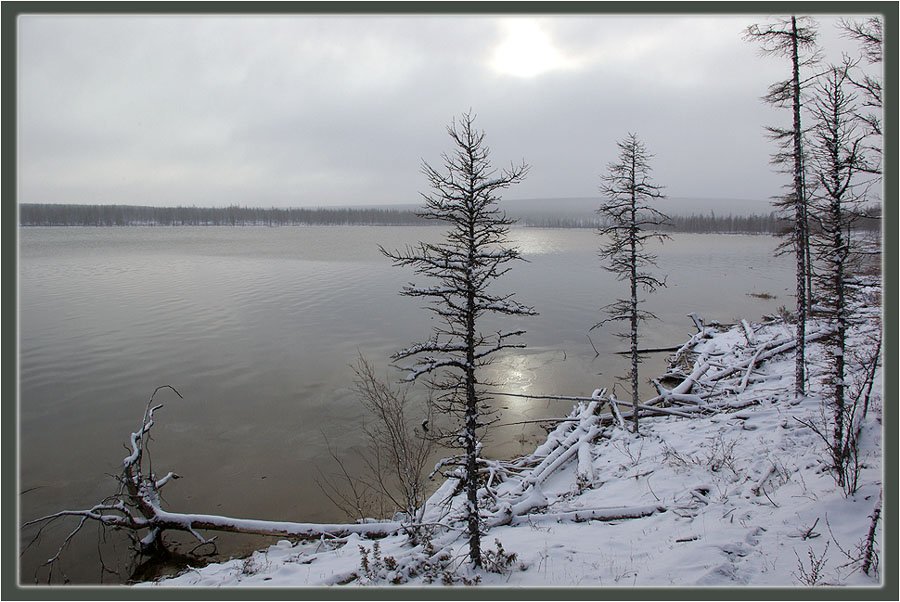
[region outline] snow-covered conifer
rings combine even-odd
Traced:
[[[663,197],[660,187],[651,182],[650,156],[642,142],[633,133],[617,144],[620,150],[617,162],[610,164],[600,189],[605,199],[598,211],[602,221],[599,233],[605,237],[599,253],[605,261],[604,268],[618,275],[618,279],[627,281],[630,286],[630,297],[616,301],[604,308],[610,317],[594,325],[594,329],[610,321],[628,321],[630,330],[617,336],[630,339],[631,368],[629,374],[634,409],[632,416],[634,432],[638,433],[638,365],[640,361],[638,350],[638,323],[656,316],[640,308],[639,287],[649,293],[666,284],[646,270],[647,266],[655,266],[656,256],[644,248],[649,239],[662,239],[669,238],[657,229],[668,220],[667,216],[649,205],[650,201]]]
[[[402,290],[403,295],[429,300],[429,308],[439,319],[431,337],[394,354],[394,361],[411,361],[405,366],[408,382],[429,374],[429,384],[438,392],[435,401],[438,412],[450,420],[450,427],[433,429],[448,446],[462,449],[463,454],[448,463],[456,465],[467,494],[467,524],[470,559],[474,565],[481,566],[478,469],[483,428],[486,424],[486,395],[479,385],[479,368],[489,363],[492,355],[504,349],[525,347],[512,340],[524,333],[521,329],[486,333],[481,330],[482,319],[491,313],[517,316],[534,315],[534,310],[515,301],[512,294],[497,294],[490,286],[510,269],[509,263],[521,259],[518,251],[508,245],[508,228],[514,222],[498,209],[499,192],[522,180],[529,169],[525,163],[498,171],[492,168],[483,132],[475,129],[473,113],[469,112],[452,121],[447,130],[453,142],[453,150],[442,155],[444,172],[424,162],[422,168],[431,190],[422,194],[425,204],[421,217],[446,223],[449,227],[443,242],[435,244],[425,243],[399,251],[381,250],[398,266],[409,266],[433,281],[430,285],[410,285]]]
[[[846,344],[849,321],[848,297],[850,290],[848,283],[853,255],[852,224],[855,220],[869,184],[864,176],[866,171],[865,151],[868,136],[858,114],[856,95],[851,92],[848,66],[833,66],[816,87],[816,95],[811,104],[813,123],[809,148],[813,215],[811,237],[818,293],[814,309],[826,316],[832,324],[834,333],[826,347],[828,366],[826,388],[832,424],[830,444],[833,466],[839,483],[850,493],[856,488],[851,469],[857,452],[856,432],[859,409],[851,402],[847,385]]]

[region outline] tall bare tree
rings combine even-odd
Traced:
[[[483,429],[489,422],[488,398],[479,379],[480,368],[489,363],[494,354],[504,349],[525,347],[511,340],[523,334],[523,330],[504,331],[488,334],[481,331],[484,317],[490,314],[517,316],[535,315],[534,310],[517,302],[511,294],[496,294],[490,286],[510,269],[510,263],[520,259],[519,251],[509,246],[508,231],[512,222],[498,208],[499,192],[522,180],[529,169],[525,163],[498,171],[492,168],[484,133],[474,128],[474,114],[468,112],[447,127],[454,149],[443,155],[443,172],[423,162],[422,170],[432,191],[423,195],[425,206],[420,216],[449,224],[444,241],[438,244],[421,243],[404,251],[381,251],[398,266],[409,266],[437,283],[430,286],[411,285],[402,290],[403,295],[428,299],[429,308],[440,320],[431,338],[400,351],[393,356],[395,361],[414,360],[408,368],[408,382],[430,374],[429,385],[436,390],[435,402],[437,413],[453,420],[437,433],[446,445],[462,450],[462,455],[446,460],[446,465],[455,466],[467,496],[466,514],[470,560],[476,566],[481,566],[481,529],[478,498],[479,464]]]
[[[792,115],[792,128],[767,127],[770,136],[778,145],[779,150],[773,155],[773,163],[784,167],[792,178],[791,190],[777,205],[793,213],[793,224],[791,240],[796,259],[796,334],[798,342],[795,367],[795,395],[802,396],[805,392],[805,330],[810,301],[811,278],[808,215],[804,165],[801,90],[807,82],[801,79],[801,69],[818,60],[816,49],[816,23],[808,17],[797,17],[793,15],[764,25],[753,24],[745,32],[745,40],[759,43],[762,54],[789,58],[791,63],[791,78],[772,84],[764,100],[778,107],[790,107]]]
[[[866,171],[865,153],[868,134],[858,116],[856,97],[850,90],[849,65],[833,66],[816,86],[816,93],[810,105],[813,126],[810,133],[809,156],[814,224],[811,239],[816,264],[817,298],[815,308],[833,324],[835,331],[826,345],[826,357],[829,366],[827,382],[828,398],[832,422],[832,431],[829,444],[833,467],[839,484],[848,492],[856,489],[855,473],[851,470],[857,454],[857,409],[849,398],[847,385],[846,340],[850,322],[848,307],[849,289],[847,279],[852,253],[851,228],[864,197],[866,182],[858,177]]]
[[[657,230],[670,218],[649,205],[651,200],[664,198],[660,187],[652,183],[649,160],[652,156],[635,134],[631,133],[623,140],[617,143],[619,150],[618,161],[610,164],[600,189],[605,198],[598,211],[603,222],[598,232],[606,238],[600,249],[600,257],[606,261],[604,268],[616,274],[618,279],[628,281],[630,288],[630,297],[616,301],[604,308],[610,317],[593,326],[597,328],[611,321],[627,321],[631,330],[617,336],[630,339],[631,365],[629,376],[633,405],[633,431],[638,434],[639,424],[638,411],[639,395],[638,386],[639,382],[638,367],[641,360],[638,351],[639,323],[649,318],[657,318],[652,313],[640,308],[639,288],[650,294],[661,286],[665,286],[665,282],[648,272],[647,268],[656,265],[656,257],[644,247],[649,239],[663,240],[668,237]]]

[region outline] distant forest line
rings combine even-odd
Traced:
[[[315,225],[428,225],[436,222],[421,218],[412,210],[387,208],[263,208],[232,206],[219,208],[189,206],[163,207],[116,205],[20,204],[20,226],[87,226],[100,227],[123,226],[292,226]],[[659,229],[668,232],[703,233],[747,233],[778,234],[790,227],[790,223],[775,213],[744,215],[718,215],[711,212],[706,214],[672,215],[668,224]],[[518,225],[528,227],[573,228],[595,228],[601,224],[597,216],[538,214],[515,215],[512,211],[509,216],[517,220]],[[872,206],[856,225],[859,230],[880,231],[880,207]]]

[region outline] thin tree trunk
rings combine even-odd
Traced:
[[[838,475],[839,485],[844,486],[847,481],[845,460],[849,457],[851,452],[847,446],[852,445],[850,431],[853,427],[852,415],[848,424],[845,424],[845,359],[847,326],[844,281],[844,267],[846,251],[842,227],[844,219],[840,198],[831,197],[832,226],[834,233],[831,262],[836,334],[831,354],[833,361],[833,379],[834,453],[834,462]],[[832,180],[832,189],[836,191],[840,190],[840,156],[838,147],[836,143],[831,150],[831,163],[833,167]],[[839,107],[835,106],[832,118],[839,124]]]
[[[466,351],[466,425],[465,429],[466,451],[467,522],[469,541],[469,557],[474,566],[481,567],[479,511],[477,494],[478,489],[477,442],[476,436],[478,411],[477,405],[475,367],[475,293],[472,281],[472,271],[467,274]],[[474,266],[475,240],[475,215],[470,215],[468,237],[469,257],[469,267]],[[469,208],[474,214],[474,206]],[[474,189],[474,182],[469,186]]]
[[[631,325],[631,374],[632,400],[634,405],[633,418],[633,430],[636,435],[639,431],[639,416],[638,405],[640,401],[638,387],[638,364],[639,360],[638,349],[638,310],[637,287],[637,243],[636,238],[637,234],[636,197],[636,171],[635,158],[633,154],[631,173],[631,215],[630,248],[631,313],[630,319]]]
[[[862,569],[865,574],[869,575],[875,562],[877,561],[877,556],[875,552],[875,540],[877,525],[881,515],[882,499],[882,494],[880,494],[878,501],[871,517],[870,527],[867,535]]]
[[[835,449],[839,452],[835,463],[838,468],[839,484],[843,486],[846,482],[845,461],[850,454],[849,445],[853,445],[849,431],[853,428],[852,415],[847,425],[844,420],[846,411],[844,378],[845,376],[846,322],[844,314],[844,300],[843,281],[838,281],[836,285],[837,289],[837,306],[838,316],[837,320],[836,347],[834,354],[834,425]],[[841,269],[835,277],[836,281],[842,280]]]
[[[811,315],[814,296],[813,287],[813,269],[809,222],[808,204],[804,201],[803,210],[804,208],[804,230],[805,252],[806,278],[805,296],[806,298],[806,316]],[[803,179],[803,189],[806,190],[805,177]]]
[[[805,198],[803,183],[800,88],[798,45],[798,37],[796,17],[791,16],[792,27],[793,109],[794,192],[795,204],[794,245],[797,262],[796,304],[797,312],[796,334],[798,343],[795,368],[795,394],[801,398],[805,393],[805,332],[807,308],[807,289],[806,285],[809,266],[807,262],[807,248]]]

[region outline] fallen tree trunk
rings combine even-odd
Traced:
[[[755,333],[746,319],[742,319],[740,322],[744,332],[748,344],[752,345],[756,345]]]
[[[692,418],[692,415],[683,411],[657,407],[650,405],[637,403],[637,408],[653,413],[668,415],[672,415],[687,418]],[[611,398],[615,404],[619,404],[628,406],[634,408],[635,404],[627,401]]]
[[[677,415],[683,417],[691,417],[686,414],[680,412],[676,410],[655,407],[650,405],[664,400],[664,396],[660,395],[652,398],[646,402],[637,404],[639,409],[662,414]],[[516,397],[539,399],[565,400],[590,402],[597,401],[597,397],[575,396],[557,396],[535,395],[504,393],[495,393]],[[614,403],[625,405],[629,407],[634,407],[632,402],[616,399]],[[573,418],[561,419],[570,423],[575,421]],[[554,419],[547,419],[545,420],[537,420],[531,422],[546,422]],[[613,398],[607,398],[608,401]],[[672,390],[677,391],[677,388]]]
[[[76,516],[80,521],[64,540],[57,553],[45,563],[51,565],[59,559],[60,554],[88,521],[95,521],[104,526],[132,531],[135,535],[146,532],[140,540],[141,551],[147,553],[160,552],[163,548],[161,535],[166,531],[179,531],[189,533],[202,543],[209,543],[198,531],[212,531],[280,537],[290,539],[341,538],[356,534],[366,537],[383,537],[416,526],[396,521],[379,521],[339,524],[300,523],[236,518],[214,515],[170,512],[162,508],[160,489],[179,476],[171,471],[158,480],[152,472],[146,473],[144,469],[147,439],[154,424],[154,415],[163,405],[154,405],[153,400],[158,391],[167,387],[182,397],[173,387],[166,385],[156,389],[150,397],[140,428],[130,435],[130,453],[124,460],[121,474],[116,477],[120,484],[119,491],[103,502],[84,510],[66,510],[25,522],[23,526],[42,525],[32,541],[37,540],[46,525],[56,520]]]
[[[534,514],[515,516],[509,522],[514,525],[518,524],[553,521],[558,522],[581,522],[593,520],[602,521],[610,521],[641,518],[668,511],[668,507],[661,505],[646,505],[648,506],[621,507],[590,509],[548,514]]]
[[[610,394],[609,403],[611,409],[611,413],[614,415],[616,423],[618,424],[619,428],[625,429],[625,422],[622,414],[619,409],[617,401]]]
[[[683,345],[676,345],[672,346],[656,348],[650,348],[638,349],[636,353],[641,354],[658,353],[662,352],[677,351],[681,349]],[[629,350],[625,351],[616,351],[615,354],[618,355],[630,355],[632,352]]]
[[[384,522],[336,524],[302,523],[235,518],[217,515],[175,513],[157,509],[154,515],[148,518],[134,516],[126,507],[115,505],[102,505],[86,510],[67,510],[26,522],[27,526],[63,517],[72,516],[95,520],[107,526],[133,530],[176,530],[190,533],[202,541],[207,541],[198,534],[198,530],[282,537],[288,539],[316,539],[322,536],[340,538],[355,534],[372,537],[383,537],[400,531],[407,525],[399,522]]]
[[[204,530],[248,534],[277,536],[292,539],[300,539],[318,538],[322,535],[339,538],[355,534],[373,537],[383,537],[399,531],[405,526],[401,522],[383,522],[340,524],[301,523],[233,518],[213,515],[173,513],[159,510],[152,525],[161,529]]]
[[[524,485],[536,485],[542,482],[559,467],[567,462],[576,452],[577,444],[583,440],[592,441],[601,430],[597,424],[600,416],[595,413],[599,406],[599,400],[593,399],[579,414],[580,422],[555,449],[548,454],[541,463],[531,470],[529,475],[523,479]]]

